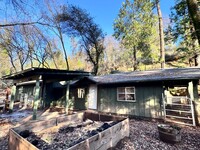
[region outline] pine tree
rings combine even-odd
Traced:
[[[153,3],[149,0],[136,0],[132,1],[130,0],[126,0],[122,5],[117,18],[115,21],[114,26],[114,34],[115,38],[121,41],[121,42],[128,51],[128,58],[132,58],[133,70],[137,70],[138,68],[138,63],[147,61],[147,60],[152,62],[156,58],[152,58],[153,54],[152,45],[155,45],[155,37],[153,40],[152,37],[155,36],[156,21],[156,17],[153,13],[152,9],[153,7]],[[128,61],[131,59],[127,59]]]

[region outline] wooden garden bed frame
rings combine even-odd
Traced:
[[[118,123],[107,129],[71,147],[67,149],[70,150],[81,150],[85,149],[90,150],[103,150],[116,146],[117,143],[122,139],[129,136],[129,119],[127,118],[116,116],[103,114],[95,112],[91,112],[85,111],[86,112],[82,112],[75,114],[74,114],[67,116],[56,118],[46,121],[40,121],[30,122],[27,124],[16,128],[10,129],[9,134],[9,150],[19,150],[24,149],[35,150],[39,150],[38,148],[33,145],[25,139],[18,134],[20,131],[28,129],[29,130],[33,132],[39,132],[47,128],[48,128],[60,125],[68,125],[74,122],[82,121],[86,119],[90,119],[96,121],[119,121]]]

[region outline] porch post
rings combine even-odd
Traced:
[[[193,85],[193,82],[191,80],[188,84],[188,93],[191,100],[194,100]]]
[[[43,79],[42,86],[42,108],[45,108],[46,106],[46,101],[45,103],[46,99],[46,80]]]
[[[37,111],[40,98],[40,83],[41,75],[36,81],[35,92],[34,97],[33,112],[33,120],[36,120],[37,118]]]
[[[69,95],[70,85],[70,81],[67,82],[66,94],[65,107],[65,113],[68,114],[69,104]]]
[[[198,93],[198,82],[195,82],[193,86],[194,90],[193,88],[194,94],[194,108],[195,118],[196,124],[200,125],[200,103]]]
[[[193,124],[195,127],[197,122],[198,124],[198,116],[199,116],[197,111],[197,107],[195,107],[195,102],[198,101],[198,88],[197,84],[199,83],[192,81],[188,83],[188,91],[191,101],[191,107],[193,122]]]
[[[195,101],[198,101],[198,83],[193,81],[192,81],[188,83],[188,92],[191,99]]]
[[[16,95],[16,85],[13,85],[12,88],[11,93],[11,97],[9,107],[9,112],[12,113],[15,99]]]
[[[194,97],[194,101],[198,101],[199,97],[198,92],[198,81],[194,81],[196,82],[193,81],[193,88]]]

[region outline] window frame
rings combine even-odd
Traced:
[[[77,88],[77,98],[80,99],[84,99],[85,97],[85,88]]]
[[[117,87],[117,101],[124,102],[136,102],[136,90],[135,86],[128,86],[130,87]],[[127,100],[127,96],[126,95],[128,95],[129,94],[133,94],[134,96],[134,100]],[[124,94],[124,96],[125,94],[125,100],[120,99],[122,100],[119,99],[119,94]],[[134,90],[134,92],[127,92],[127,89],[129,88],[133,88]],[[119,93],[119,88],[124,88],[125,93],[124,91],[124,93],[120,92]]]

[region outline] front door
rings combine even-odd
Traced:
[[[96,111],[97,107],[97,86],[95,85],[90,85],[89,90],[88,106],[89,109],[95,109]]]

